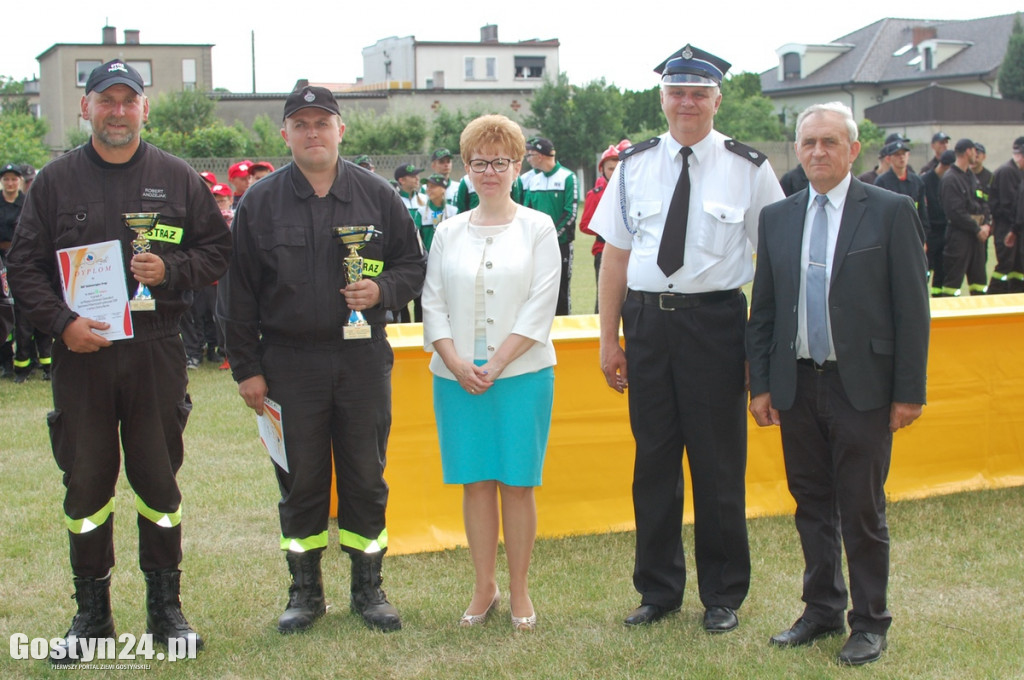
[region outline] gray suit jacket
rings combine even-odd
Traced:
[[[848,191],[834,254],[828,302],[834,346],[841,382],[853,407],[861,411],[879,408],[895,402],[924,404],[930,313],[922,224],[909,198],[852,179]],[[770,392],[774,409],[786,410],[793,405],[796,391],[796,346],[800,284],[801,244],[809,193],[806,189],[765,208],[760,215],[758,250],[746,344],[750,368],[750,395]]]

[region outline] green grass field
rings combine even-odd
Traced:
[[[173,662],[151,660],[149,670],[123,670],[117,674],[151,678],[383,678],[453,679],[784,678],[1000,679],[1024,678],[1024,620],[1020,598],[1024,590],[1024,487],[946,496],[892,504],[889,515],[893,542],[890,649],[880,662],[858,670],[839,668],[833,660],[843,640],[834,638],[797,651],[770,648],[766,640],[799,616],[801,555],[791,517],[762,518],[749,522],[754,581],[737,632],[713,638],[700,630],[701,607],[691,583],[681,612],[646,630],[626,630],[620,620],[639,601],[631,585],[633,536],[625,533],[542,540],[537,544],[531,576],[539,623],[535,634],[515,634],[509,626],[507,603],[485,627],[468,630],[456,626],[473,587],[469,557],[465,549],[386,558],[385,587],[403,615],[405,629],[391,635],[370,632],[347,609],[348,569],[333,537],[325,562],[327,595],[333,607],[309,633],[285,637],[276,632],[276,619],[285,606],[288,577],[278,543],[276,484],[247,412],[229,376],[206,364],[189,374],[195,407],[186,435],[186,461],[179,477],[183,491],[185,548],[183,595],[185,613],[208,642],[198,659]],[[34,378],[22,386],[0,381],[2,444],[0,487],[4,501],[0,538],[0,626],[7,641],[13,633],[48,638],[63,635],[74,611],[60,477],[50,451],[44,418],[50,406],[49,385]],[[119,634],[145,632],[144,585],[137,568],[135,515],[131,491],[121,475],[115,519],[118,565],[113,576],[113,606]],[[0,678],[50,677],[56,673],[44,660],[16,660],[9,651],[0,654]],[[685,527],[685,544],[692,547],[692,528]]]

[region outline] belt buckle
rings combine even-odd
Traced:
[[[674,295],[673,293],[659,293],[658,298],[658,305],[660,310],[665,311],[676,311],[677,307],[673,306],[667,307],[665,305],[665,299],[672,300]]]

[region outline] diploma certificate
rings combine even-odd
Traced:
[[[69,307],[81,316],[110,324],[110,328],[102,331],[94,328],[93,332],[112,341],[133,337],[133,332],[121,245],[117,239],[89,245],[58,250],[57,258],[64,297]]]
[[[274,463],[285,472],[289,472],[289,468],[284,440],[281,409],[280,405],[270,399],[264,398],[263,414],[257,416],[257,421],[260,437]]]

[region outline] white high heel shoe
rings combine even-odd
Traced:
[[[459,626],[468,627],[484,624],[500,603],[500,590],[496,587],[494,595],[490,604],[483,614],[470,614],[468,608],[459,621]]]

